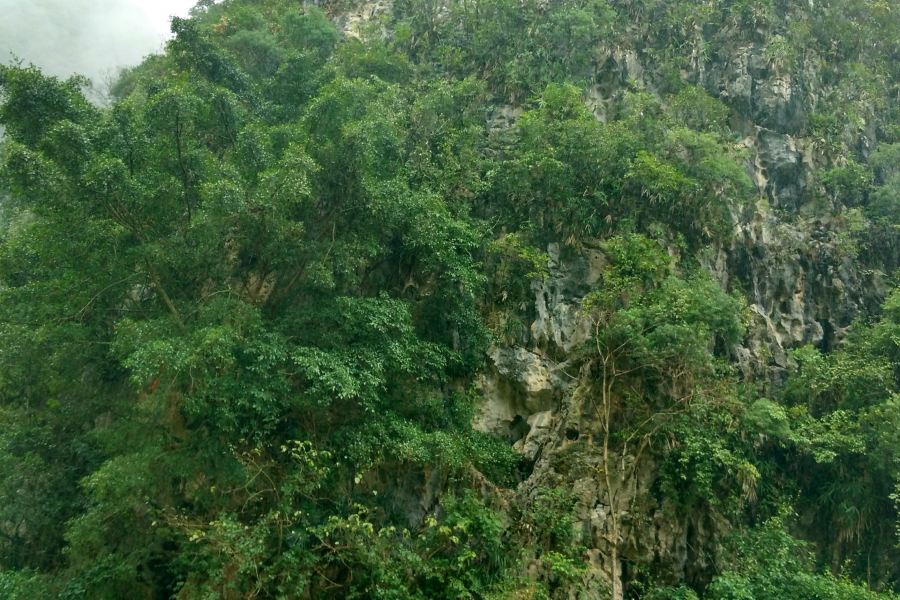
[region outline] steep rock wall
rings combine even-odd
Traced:
[[[734,214],[734,234],[726,245],[707,251],[701,262],[726,290],[738,290],[745,296],[750,314],[749,335],[733,357],[747,382],[755,382],[764,393],[775,393],[785,382],[790,365],[790,351],[811,343],[827,351],[839,343],[857,317],[875,314],[886,292],[883,275],[892,265],[866,264],[848,241],[847,219],[818,209],[808,187],[814,185],[813,170],[832,165],[814,141],[800,136],[803,115],[814,108],[818,93],[800,80],[815,81],[814,71],[799,79],[766,67],[759,46],[748,45],[714,58],[707,67],[687,75],[733,108],[732,124],[747,152],[744,168],[756,187],[758,201]],[[554,243],[545,248],[551,260],[549,278],[533,283],[535,317],[525,347],[494,347],[480,387],[484,404],[475,427],[507,438],[534,469],[517,491],[524,502],[542,486],[570,489],[576,498],[579,523],[597,580],[629,579],[628,566],[651,564],[655,573],[666,573],[670,583],[708,581],[714,571],[722,534],[728,531],[728,521],[712,507],[678,508],[652,492],[659,475],[652,447],[637,460],[635,454],[613,457],[622,467],[612,484],[622,520],[621,560],[610,564],[610,493],[600,472],[597,420],[578,392],[585,384],[572,351],[590,338],[590,322],[581,312],[580,301],[596,284],[606,261],[598,245],[587,242],[577,249]],[[653,73],[632,50],[610,53],[587,100],[597,119],[603,121],[630,79],[653,89]],[[497,130],[512,125],[519,114],[513,106],[498,110],[489,126]],[[873,128],[844,143],[865,149],[875,147]]]
[[[790,351],[810,343],[828,351],[841,341],[856,318],[875,313],[885,295],[884,273],[898,265],[866,263],[849,241],[849,220],[838,210],[820,210],[814,171],[840,165],[841,159],[804,131],[804,121],[830,91],[821,87],[821,59],[810,52],[798,58],[797,67],[789,71],[766,55],[765,32],[725,27],[706,36],[698,32],[697,49],[709,43],[716,49],[709,57],[696,56],[691,68],[681,71],[682,80],[702,87],[732,108],[731,127],[736,134],[735,144],[746,148],[744,167],[755,188],[758,201],[734,211],[732,239],[701,256],[702,263],[726,290],[739,290],[746,299],[750,317],[749,334],[733,358],[746,381],[755,383],[764,394],[776,391],[784,384],[790,365]],[[582,312],[579,301],[597,285],[606,260],[598,244],[587,241],[577,248],[566,247],[562,240],[545,248],[551,260],[548,278],[533,281],[534,318],[525,341],[520,346],[499,345],[492,349],[479,384],[481,406],[474,427],[507,440],[521,454],[532,471],[516,492],[524,502],[541,487],[569,488],[577,500],[578,525],[591,556],[592,576],[606,586],[612,579],[627,580],[629,565],[654,565],[654,572],[667,574],[669,582],[709,580],[715,568],[720,536],[729,528],[726,520],[708,505],[691,511],[671,505],[652,491],[658,476],[653,448],[638,457],[632,453],[612,458],[622,467],[612,483],[623,523],[620,561],[610,562],[610,490],[600,472],[597,423],[589,403],[579,393],[586,385],[574,351],[591,337],[590,323]],[[626,89],[635,83],[657,96],[664,80],[647,50],[652,33],[648,25],[636,24],[631,32],[632,45],[612,47],[598,64],[594,82],[585,100],[596,118],[606,123]],[[391,12],[389,0],[361,5],[339,20],[347,36],[358,36],[368,23]],[[844,135],[842,145],[866,158],[877,145],[874,117],[854,135]],[[523,111],[519,106],[500,104],[489,118],[488,129],[498,135],[513,127]]]

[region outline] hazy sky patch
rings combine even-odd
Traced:
[[[159,51],[169,35],[169,19],[171,15],[185,16],[197,0],[0,0],[0,63],[9,64],[13,54],[27,63],[33,63],[49,74],[65,77],[78,73],[88,76],[98,86],[102,86],[104,76],[120,67],[137,65],[146,55]]]

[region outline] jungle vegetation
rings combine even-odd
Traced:
[[[733,352],[747,334],[747,306],[739,288],[724,289],[700,266],[702,253],[732,236],[735,217],[758,202],[727,107],[684,75],[732,42],[709,30],[761,37],[772,65],[831,90],[801,126],[834,161],[810,190],[817,209],[847,220],[846,252],[896,268],[900,215],[899,10],[875,0],[790,3],[768,0],[465,0],[438,5],[430,0],[396,0],[391,13],[364,25],[358,36],[342,36],[331,20],[353,6],[339,2],[318,8],[289,0],[203,0],[188,19],[174,18],[168,50],[121,74],[107,109],[87,102],[83,78],[59,80],[21,62],[0,67],[0,121],[6,132],[0,153],[0,599],[108,600],[582,598],[874,600],[900,592],[900,291],[888,291],[880,313],[861,319],[838,347],[795,349],[791,375],[781,388],[739,375]],[[659,454],[659,491],[686,512],[713,505],[731,526],[715,568],[675,582],[648,565],[632,565],[621,589],[592,589],[568,490],[545,489],[526,502],[510,499],[528,469],[507,442],[471,429],[478,398],[474,383],[491,343],[521,341],[531,317],[531,281],[546,275],[548,242],[572,252],[589,239],[599,242],[609,261],[596,290],[583,301],[596,333],[580,352],[608,449],[635,440]],[[636,47],[658,65],[659,90],[625,85],[599,121],[587,93],[609,48]],[[436,475],[442,482],[436,509],[422,514],[404,481]],[[845,141],[871,126],[883,142],[868,156]],[[522,108],[514,128],[490,126],[499,106]],[[628,396],[627,412],[613,403]]]

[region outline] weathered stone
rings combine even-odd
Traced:
[[[810,343],[828,351],[846,335],[855,318],[875,312],[886,292],[879,271],[890,271],[888,265],[864,264],[846,246],[842,220],[818,206],[812,170],[834,166],[817,140],[803,138],[806,118],[832,90],[819,89],[821,61],[813,53],[799,58],[790,70],[766,57],[763,33],[747,34],[732,25],[711,32],[717,49],[705,60],[695,54],[681,73],[684,81],[702,86],[732,108],[731,127],[748,153],[744,168],[756,187],[757,201],[734,211],[734,237],[701,255],[701,263],[724,288],[742,294],[748,303],[749,331],[732,358],[745,379],[773,391],[783,385],[791,366],[791,351]],[[576,400],[581,378],[573,357],[591,337],[591,323],[581,309],[581,299],[599,284],[606,263],[599,246],[583,239],[578,249],[558,242],[548,245],[549,276],[534,281],[534,318],[522,347],[496,346],[478,383],[482,401],[474,427],[506,439],[534,468],[516,492],[527,503],[541,487],[569,489],[577,500],[578,528],[588,549],[590,577],[601,588],[623,575],[622,564],[610,564],[611,511],[610,492],[617,498],[618,518],[624,525],[618,541],[622,560],[651,565],[664,582],[702,581],[715,572],[720,537],[729,527],[713,506],[687,512],[649,493],[659,476],[657,459],[650,450],[635,463],[634,449],[611,460],[620,465],[608,488],[603,472],[596,417],[583,400]],[[608,122],[632,81],[658,97],[662,78],[649,55],[628,47],[614,47],[601,58],[585,103],[599,122]],[[874,120],[868,119],[860,132],[846,134],[843,144],[865,159],[878,143]],[[521,106],[501,105],[488,117],[487,127],[494,136],[510,131],[524,112]],[[348,16],[342,26],[348,35],[358,35],[364,21],[386,13],[390,0],[365,4]],[[638,38],[648,31],[636,23],[629,31]],[[698,49],[711,39],[699,39]]]

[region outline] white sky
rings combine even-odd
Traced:
[[[146,55],[159,51],[169,35],[169,19],[171,15],[186,16],[197,0],[0,0],[0,63],[9,64],[13,54],[27,63],[33,63],[49,74],[66,77],[74,73],[86,75],[101,87],[104,75],[115,71],[118,67],[138,64]]]

